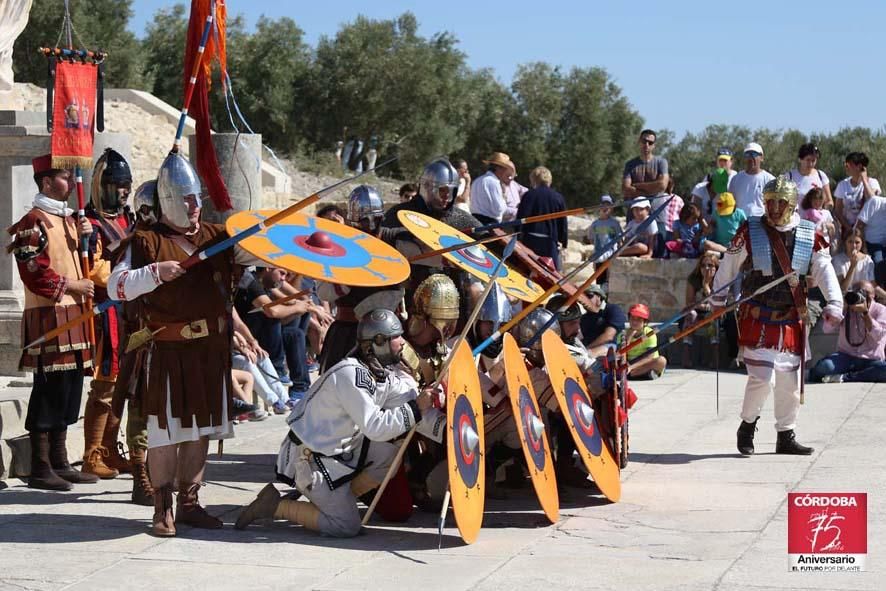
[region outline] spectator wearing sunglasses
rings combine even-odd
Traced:
[[[759,143],[751,142],[744,147],[744,160],[745,168],[729,180],[728,191],[733,194],[737,207],[745,212],[747,217],[762,216],[764,212],[763,199],[763,187],[776,177],[762,168],[764,157],[763,148]]]
[[[786,176],[796,183],[798,188],[798,202],[802,202],[806,194],[813,188],[820,188],[824,196],[824,208],[830,209],[833,205],[833,200],[830,188],[830,181],[826,174],[816,168],[821,153],[814,143],[806,143],[800,146],[798,153],[798,162],[797,167],[789,171]]]
[[[657,135],[655,131],[645,128],[640,134],[638,142],[640,152],[640,156],[632,159],[625,164],[622,185],[624,199],[648,198],[654,211],[668,196],[669,172],[667,159],[654,155],[655,144]],[[664,242],[671,238],[667,234],[668,219],[666,210],[661,212],[656,220],[660,237],[656,250],[663,251],[664,247]]]

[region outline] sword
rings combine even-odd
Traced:
[[[509,330],[545,301],[549,297],[589,265],[595,262],[622,239],[628,233],[624,232],[620,237],[613,238],[601,249],[601,253],[595,255],[579,265],[572,271],[560,279],[533,302],[526,306],[509,321],[473,349],[472,354],[476,356],[492,343],[501,338],[503,334]],[[650,226],[660,212],[667,207],[673,197],[670,197],[653,212],[651,212],[648,218],[634,228],[633,236],[639,235],[642,231]]]
[[[516,244],[516,236],[511,236],[485,288],[477,302],[452,349],[438,372],[438,379],[433,385],[437,384],[445,375],[454,358],[454,353],[461,344],[466,340],[468,332],[478,316],[484,302],[496,282],[499,272],[505,261],[514,251]],[[413,425],[400,447],[362,520],[361,524],[366,526],[384,490],[398,468],[409,444],[416,430],[416,425]]]
[[[744,303],[758,296],[789,279],[797,276],[797,272],[795,271],[770,282],[760,287],[752,293],[737,300],[730,305],[720,308],[704,319],[680,331],[655,347],[645,351],[633,360],[629,365],[633,365],[670,345],[695,332],[699,329],[717,320],[726,314],[736,309]]]

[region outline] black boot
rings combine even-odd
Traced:
[[[100,479],[96,475],[82,472],[74,469],[68,461],[66,442],[67,429],[57,430],[49,432],[49,459],[53,470],[57,475],[71,483],[96,483]]]
[[[813,453],[814,449],[810,447],[804,446],[796,442],[795,438],[795,434],[793,430],[788,430],[777,433],[776,454],[803,455],[810,455]]]
[[[51,467],[49,459],[49,434],[45,432],[29,432],[31,447],[31,469],[27,487],[46,490],[67,491],[73,488],[70,483],[57,475]]]
[[[754,446],[753,442],[756,429],[756,424],[760,417],[758,417],[751,423],[743,421],[742,422],[737,432],[737,447],[739,452],[743,455],[752,455],[754,452]]]

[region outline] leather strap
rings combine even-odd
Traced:
[[[794,284],[788,283],[798,312],[798,330],[801,348],[800,357],[800,374],[799,378],[801,403],[805,392],[805,378],[806,338],[804,318],[807,312],[807,303],[801,292],[803,283],[798,280]],[[763,225],[769,237],[777,261],[785,274],[791,273],[792,269],[786,247],[775,229],[764,223]]]

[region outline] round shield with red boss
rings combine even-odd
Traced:
[[[549,378],[563,415],[583,462],[603,495],[613,502],[619,501],[621,492],[619,466],[602,437],[590,394],[581,371],[557,333],[546,331],[542,336],[542,347]]]
[[[503,345],[506,379],[513,413],[532,482],[541,505],[548,519],[554,524],[559,516],[559,499],[555,474],[547,434],[527,367],[516,341],[510,333],[506,333],[503,338]]]
[[[281,268],[326,282],[365,287],[378,287],[396,284],[405,280],[410,274],[410,265],[401,253],[381,240],[349,226],[321,218],[294,213],[281,221],[239,242],[242,248],[272,266]],[[276,213],[274,210],[240,211],[226,220],[227,232],[232,235],[249,228]]]
[[[436,250],[475,240],[456,229],[432,217],[416,212],[403,210],[398,212],[397,216],[399,220],[410,233],[431,249]],[[449,262],[484,281],[489,280],[499,260],[484,246],[479,244],[442,254]],[[506,265],[502,265],[498,273],[497,283],[507,294],[523,301],[532,302],[545,292],[540,287]]]
[[[449,481],[453,511],[458,529],[464,541],[469,544],[475,541],[482,524],[485,494],[485,443],[482,402],[479,378],[468,343],[462,340],[453,353],[453,359],[448,372],[446,409],[447,415],[447,450]]]

